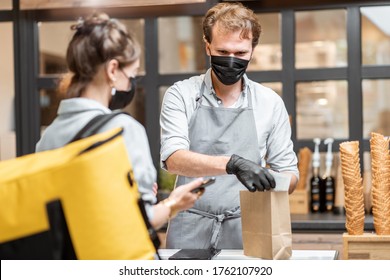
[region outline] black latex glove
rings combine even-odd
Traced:
[[[253,162],[237,155],[233,154],[230,159],[226,166],[226,170],[228,174],[234,174],[238,179],[249,191],[254,192],[257,190],[259,191],[270,190],[271,188],[275,188],[275,181],[272,175],[268,171],[268,170]]]

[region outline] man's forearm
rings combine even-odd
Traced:
[[[167,168],[169,172],[174,174],[191,177],[213,176],[226,174],[226,165],[230,158],[231,157],[225,156],[212,156],[201,154],[186,150],[178,150],[171,155],[166,161]]]

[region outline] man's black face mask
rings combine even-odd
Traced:
[[[122,109],[128,105],[129,104],[130,104],[134,97],[136,89],[136,79],[131,77],[129,79],[131,86],[129,90],[127,91],[121,91],[117,90],[115,94],[112,98],[110,102],[109,107],[111,110]]]
[[[230,85],[234,84],[240,80],[245,73],[249,62],[250,61],[234,57],[228,56],[211,56],[211,66],[219,81],[226,85]]]

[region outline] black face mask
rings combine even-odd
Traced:
[[[219,81],[226,85],[230,85],[234,84],[240,80],[245,73],[247,67],[250,60],[246,60],[234,57],[228,56],[211,56],[211,66]]]
[[[129,104],[130,104],[134,97],[136,89],[136,79],[134,78],[129,78],[131,85],[130,89],[127,91],[121,91],[117,90],[115,94],[112,98],[110,102],[109,107],[111,110],[122,109],[128,105]]]

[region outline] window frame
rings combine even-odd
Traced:
[[[370,150],[369,140],[363,138],[362,83],[362,79],[390,79],[390,66],[363,66],[361,60],[361,7],[389,5],[383,2],[363,2],[345,1],[341,4],[336,1],[321,1],[315,4],[303,0],[295,3],[298,8],[282,6],[281,2],[267,1],[251,1],[243,3],[256,13],[275,12],[281,14],[281,27],[282,69],[269,71],[252,71],[247,74],[250,78],[259,82],[281,82],[284,101],[288,112],[292,117],[293,122],[292,131],[292,138],[296,153],[300,148],[313,146],[311,140],[296,140],[296,83],[308,81],[343,80],[348,81],[348,97],[349,139],[335,139],[332,151],[338,151],[339,144],[344,141],[359,141],[360,145],[361,161],[363,152]],[[14,26],[15,80],[15,122],[17,142],[17,156],[34,152],[36,143],[40,136],[40,114],[39,93],[40,89],[52,89],[56,87],[58,76],[39,75],[38,66],[38,37],[37,22],[42,21],[62,21],[73,20],[79,16],[90,14],[93,10],[88,8],[23,11],[19,10],[19,0],[13,0],[13,9],[9,11],[0,11],[0,21],[13,21]],[[168,86],[179,80],[188,78],[199,73],[172,74],[159,74],[158,69],[158,45],[157,18],[167,16],[203,16],[207,9],[219,1],[212,0],[202,4],[187,4],[158,7],[104,8],[99,9],[118,19],[144,18],[145,24],[145,43],[147,54],[145,64],[146,75],[141,81],[140,85],[145,91],[145,126],[149,139],[153,161],[156,167],[159,168],[160,131],[159,120],[159,86]],[[347,17],[347,66],[334,68],[295,69],[295,11],[326,9],[346,9]],[[326,148],[321,144],[320,151],[324,152]],[[205,58],[208,64],[206,53]]]

